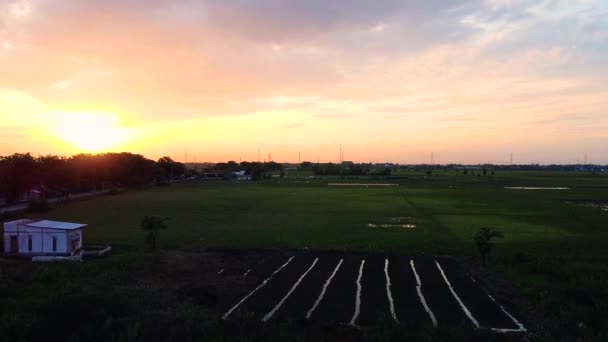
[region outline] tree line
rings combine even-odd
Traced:
[[[390,176],[392,171],[390,167],[374,165],[370,163],[363,163],[343,162],[339,164],[333,163],[320,163],[302,162],[299,167],[302,170],[312,170],[315,175],[324,176],[329,175],[352,176]]]
[[[249,162],[245,161],[238,163],[233,161],[224,162],[218,163],[211,167],[205,169],[204,172],[220,173],[224,179],[229,179],[233,178],[233,172],[241,171],[245,171],[246,174],[251,175],[253,180],[259,180],[264,178],[264,176],[272,172],[279,172],[283,175],[283,165],[272,161],[270,162]]]
[[[63,157],[51,155],[35,157],[29,153],[0,156],[0,195],[8,204],[19,200],[31,191],[36,191],[42,198],[61,197],[73,193],[115,189],[121,187],[141,187],[149,185],[164,185],[176,180],[194,178],[209,173],[219,175],[224,179],[233,179],[235,171],[244,171],[255,180],[262,179],[271,172],[283,172],[283,165],[275,162],[245,162],[237,163],[233,161],[212,164],[197,172],[192,164],[187,165],[173,160],[169,157],[163,157],[156,161],[148,159],[139,154],[124,153],[79,154],[69,157]]]
[[[164,157],[156,161],[150,160],[139,154],[124,153],[80,154],[69,157],[61,157],[52,155],[35,157],[27,153],[0,157],[0,194],[8,204],[19,200],[23,194],[32,191],[37,191],[42,197],[51,197],[64,196],[70,193],[93,191],[121,187],[139,187],[156,183],[165,183],[188,174],[187,168],[181,163],[173,161],[168,157]]]

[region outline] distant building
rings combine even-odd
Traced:
[[[72,256],[78,254],[83,248],[82,231],[86,224],[73,223],[43,220],[36,220],[23,219],[4,223],[4,229],[3,233],[4,241],[4,254],[15,256]]]
[[[252,180],[252,176],[250,174],[246,174],[246,171],[239,171],[237,172],[233,172],[233,175],[236,180],[241,181],[250,181]]]

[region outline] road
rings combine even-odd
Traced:
[[[47,199],[49,203],[52,204],[78,199],[93,197],[108,193],[111,190],[102,190],[104,191],[84,192],[85,193],[70,194],[69,197],[59,197]],[[0,207],[0,214],[4,213],[20,211],[27,209],[28,205],[26,201],[12,205],[8,206]]]

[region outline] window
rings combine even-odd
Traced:
[[[52,239],[52,248],[53,252],[56,252],[57,250],[57,239],[58,238],[54,237]]]
[[[19,247],[18,236],[10,236],[10,253],[13,254],[17,254],[19,251]]]
[[[30,251],[31,253],[32,249],[32,236],[28,236],[28,251]]]

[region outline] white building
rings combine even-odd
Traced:
[[[36,220],[23,219],[4,223],[4,230],[3,234],[4,246],[4,254],[18,256],[72,256],[80,252],[82,248],[82,229],[86,224],[73,223],[44,220]]]
[[[236,180],[241,181],[251,181],[253,176],[246,174],[246,171],[239,171],[237,172],[233,172],[233,175]]]

